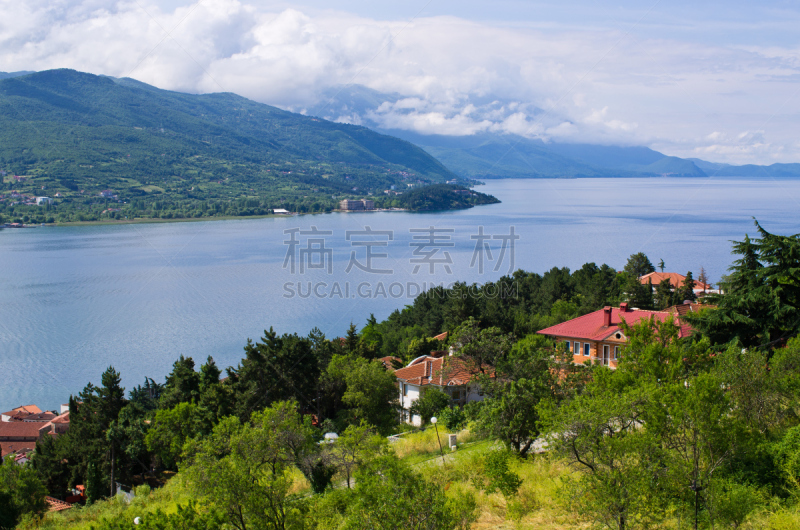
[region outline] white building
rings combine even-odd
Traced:
[[[429,355],[419,357],[410,362],[407,366],[394,372],[398,381],[400,402],[403,413],[403,420],[417,426],[421,424],[421,418],[416,415],[412,416],[409,411],[412,405],[427,389],[438,388],[451,396],[451,406],[462,406],[469,402],[482,400],[483,396],[479,386],[475,380],[479,372],[471,370],[461,358],[451,356],[444,352],[436,352],[442,355],[438,357]]]
[[[46,204],[50,204],[54,201],[51,198],[47,197],[36,197],[36,204],[39,205]]]

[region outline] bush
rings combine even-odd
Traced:
[[[454,432],[463,429],[467,423],[467,415],[461,407],[454,407],[452,408],[446,408],[439,413],[439,418],[449,431]]]

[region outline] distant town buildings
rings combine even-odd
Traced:
[[[52,204],[53,200],[49,197],[37,197],[35,198],[37,206],[38,205],[43,205]]]
[[[375,208],[374,201],[365,199],[355,200],[346,199],[341,201],[339,206],[341,210],[352,211],[357,211],[374,210]]]
[[[16,463],[22,465],[28,461],[31,453],[35,450],[37,441],[46,436],[57,436],[66,432],[69,428],[69,405],[63,404],[58,413],[54,411],[43,411],[34,405],[24,405],[0,414],[0,457],[3,461],[7,458],[14,458]]]

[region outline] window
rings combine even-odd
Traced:
[[[578,342],[574,342],[573,345],[573,354],[577,356],[578,355],[580,355],[580,343]]]
[[[603,365],[609,365],[610,347],[607,345],[603,345],[603,357],[602,362],[603,360]]]
[[[568,353],[571,349],[571,341],[567,340],[568,341],[565,341],[566,346],[566,350]]]
[[[590,355],[590,343],[584,343],[584,349],[583,354],[585,357],[589,357]]]
[[[403,396],[407,396],[407,384],[403,383],[402,386],[402,392]]]
[[[615,360],[619,358],[619,354],[620,348],[619,346],[615,346],[614,349],[614,358]]]

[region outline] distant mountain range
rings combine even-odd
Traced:
[[[396,103],[404,97],[399,94],[385,94],[362,86],[355,85],[347,87],[332,89],[323,94],[322,102],[307,109],[308,114],[335,120],[343,117],[358,118],[361,123],[377,131],[404,139],[423,148],[459,176],[473,178],[597,177],[682,176],[687,177],[728,176],[771,177],[800,177],[800,164],[775,164],[768,166],[751,165],[737,166],[668,156],[646,147],[626,147],[584,144],[549,143],[516,135],[492,133],[458,136],[426,135],[399,129],[383,129],[372,117],[383,103]]]

